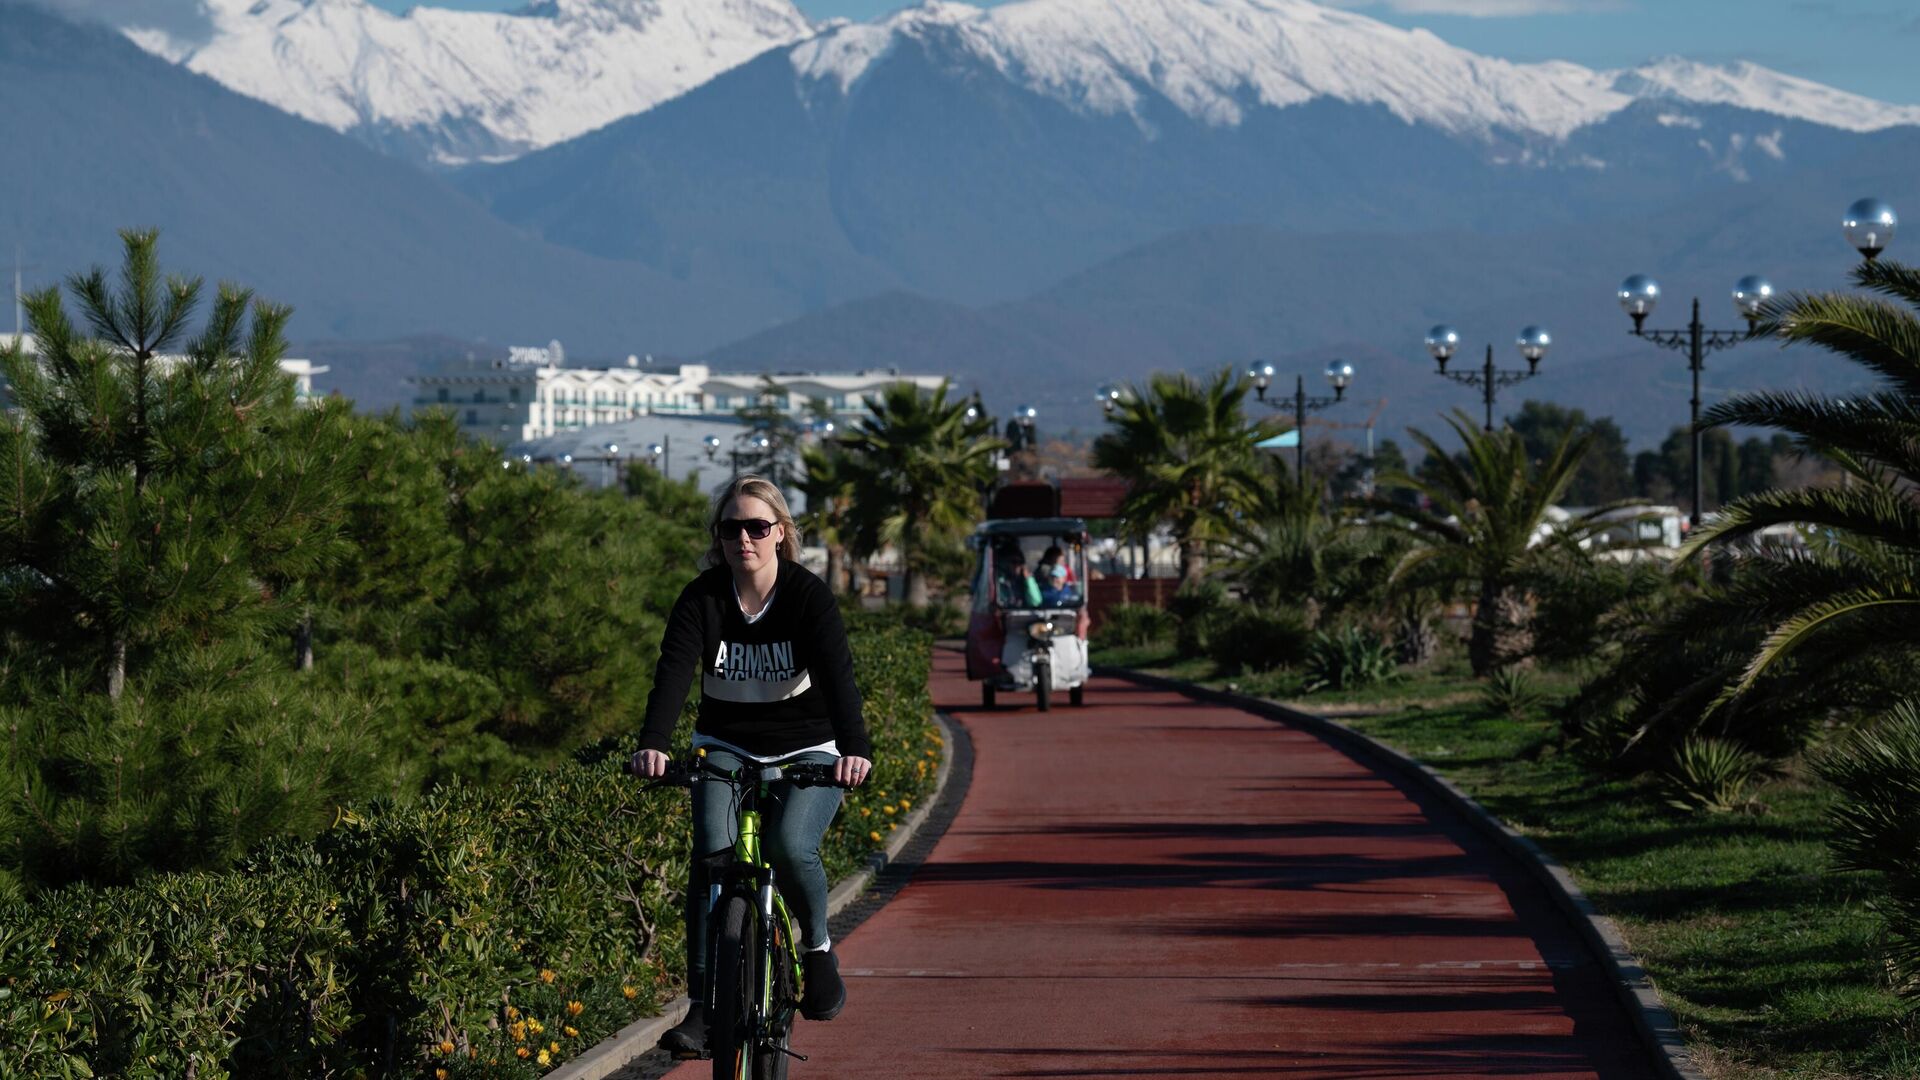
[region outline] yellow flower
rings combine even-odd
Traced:
[[[563,1027],[563,1031],[566,1036],[570,1038],[577,1037],[579,1033],[577,1029],[570,1025]]]
[[[439,1050],[443,1055],[453,1053],[455,1047],[453,1041],[444,1039],[439,1045]]]
[[[515,1041],[524,1041],[526,1036],[526,1023],[518,1021],[508,1026],[508,1032]]]
[[[531,1053],[527,1047],[521,1046],[516,1049],[516,1056],[522,1059],[525,1059],[529,1057]]]
[[[567,1002],[566,1010],[569,1016],[576,1016],[580,1015],[584,1008],[583,1004],[576,1000]]]
[[[860,815],[863,817],[869,817],[871,814],[871,809],[863,806],[860,810]]]
[[[890,816],[896,814],[896,807],[892,805],[887,805],[882,808],[884,813]]]
[[[549,1052],[545,1050],[541,1050],[537,1055],[536,1060],[538,1064],[544,1066],[550,1064],[550,1056]]]
[[[436,1080],[448,1080],[449,1074],[448,1070],[444,1068],[435,1068],[435,1076]]]
[[[899,827],[899,823],[891,823],[889,826],[889,831],[897,830]]]
[[[884,789],[877,792],[878,797],[886,798],[888,793]]]
[[[637,994],[637,989],[630,985],[623,985],[622,990],[623,996],[630,1000],[635,998]]]
[[[928,749],[925,753],[928,758],[938,758],[938,752],[933,749]]]
[[[542,969],[539,973],[539,978],[543,983],[550,984],[554,982],[557,976],[555,972],[549,969]]]
[[[535,1018],[530,1018],[527,1022],[528,1029],[534,1033],[539,1034],[545,1030],[543,1024]]]
[[[561,1048],[561,1044],[557,1041],[552,1041],[549,1048],[551,1052],[556,1054],[560,1052]]]
[[[904,809],[911,809],[912,803],[904,797],[899,800],[899,805]]]
[[[872,831],[869,835],[871,840],[877,842],[881,840],[881,834],[877,831]]]
[[[509,1020],[513,1020],[519,1018],[519,1012],[514,1006],[508,1005],[505,1010],[505,1015]]]

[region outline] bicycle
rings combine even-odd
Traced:
[[[719,857],[709,869],[708,1049],[701,1057],[711,1057],[714,1080],[785,1080],[791,1060],[808,1060],[790,1047],[791,1028],[799,1006],[800,966],[792,916],[776,887],[773,868],[761,854],[761,805],[773,784],[784,780],[800,786],[837,786],[833,764],[747,765],[738,770],[724,770],[708,763],[702,751],[691,766],[676,762],[647,786],[691,787],[698,782],[728,782],[737,790],[737,838],[731,853]]]

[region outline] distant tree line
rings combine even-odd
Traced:
[[[1527,399],[1503,424],[1520,436],[1530,461],[1541,465],[1568,434],[1590,436],[1590,448],[1582,458],[1561,499],[1570,506],[1600,506],[1632,499],[1691,507],[1691,437],[1685,425],[1673,428],[1657,448],[1631,452],[1624,434],[1612,417],[1590,417],[1583,409]],[[1738,439],[1724,428],[1709,428],[1702,435],[1702,490],[1704,507],[1711,511],[1733,500],[1781,486],[1802,486],[1836,470],[1799,453],[1790,437],[1779,433]],[[1322,450],[1315,461],[1336,495],[1358,494],[1364,485],[1368,463],[1348,446]],[[1394,438],[1381,441],[1371,464],[1375,476],[1409,469],[1405,452]],[[1437,479],[1434,464],[1424,459],[1411,473],[1429,482]]]

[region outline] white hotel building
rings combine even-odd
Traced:
[[[629,356],[626,368],[567,368],[558,342],[543,348],[513,348],[506,360],[459,363],[409,380],[416,386],[415,408],[448,408],[465,433],[503,446],[644,416],[727,416],[758,401],[769,376],[778,388],[774,401],[789,413],[802,413],[813,398],[825,400],[836,414],[851,419],[870,413],[868,397],[891,385],[905,382],[927,389],[938,388],[944,377],[875,370],[842,374],[788,373],[713,373],[705,364],[652,368]]]

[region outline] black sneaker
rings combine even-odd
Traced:
[[[709,1025],[704,1004],[697,1001],[690,1006],[686,1015],[680,1023],[666,1032],[659,1041],[659,1047],[677,1058],[695,1058],[707,1050]]]
[[[846,987],[838,973],[837,953],[829,949],[804,953],[802,960],[804,983],[800,1007],[800,1014],[808,1020],[823,1021],[830,1020],[839,1014],[846,1002]]]

